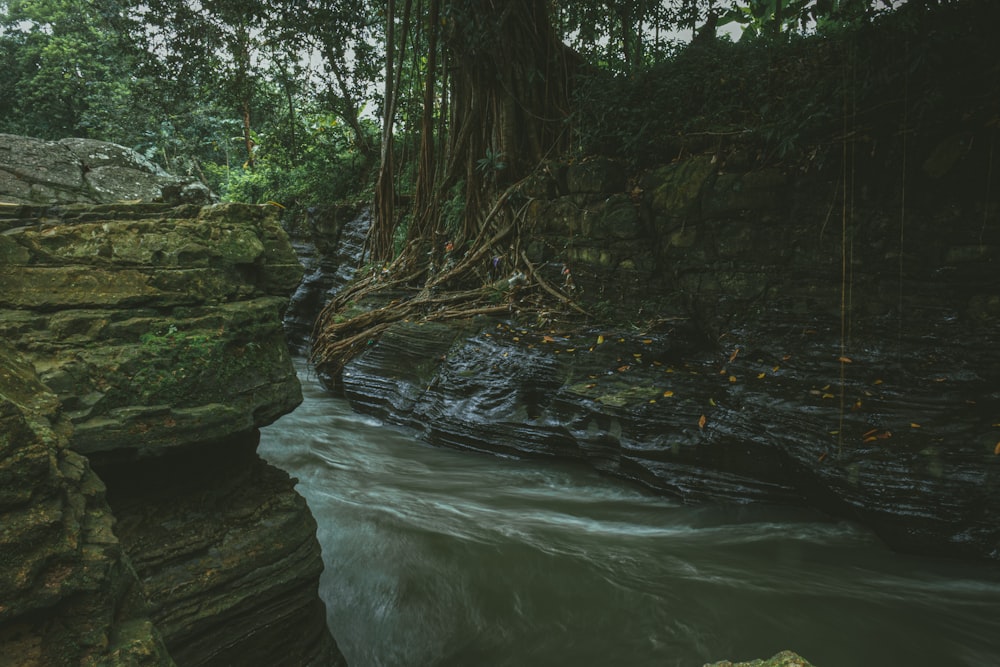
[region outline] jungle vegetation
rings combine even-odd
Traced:
[[[391,274],[393,286],[408,286],[420,297],[391,317],[428,310],[429,299],[443,288],[459,291],[465,314],[491,308],[468,271],[498,244],[509,244],[518,227],[517,184],[550,161],[609,154],[635,170],[727,142],[742,142],[760,162],[822,160],[824,147],[874,141],[940,122],[957,108],[980,124],[996,123],[997,70],[963,67],[962,55],[940,46],[962,41],[986,53],[996,48],[985,26],[998,12],[994,0],[573,0],[91,0],[0,0],[0,131],[49,138],[84,136],[129,145],[174,173],[199,178],[223,198],[254,203],[272,202],[292,211],[344,201],[370,203],[374,216],[364,261],[385,269],[344,299],[353,299]],[[367,338],[387,314],[368,313],[364,321],[332,324],[323,340],[347,347]]]

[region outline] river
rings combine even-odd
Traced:
[[[820,667],[944,667],[1000,665],[1000,569],[986,565],[903,556],[890,551],[862,527],[800,510],[751,506],[691,506],[597,474],[580,465],[514,460],[429,446],[406,433],[353,413],[346,402],[331,396],[300,363],[305,400],[298,409],[262,431],[261,456],[293,475],[316,517],[326,568],[320,583],[331,629],[351,667],[394,666],[699,666],[708,661],[767,657],[783,649],[794,649]]]

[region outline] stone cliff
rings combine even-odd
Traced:
[[[0,586],[0,665],[122,664],[239,665],[335,665],[344,661],[329,633],[317,588],[322,565],[313,517],[288,475],[266,464],[255,453],[259,429],[294,408],[302,398],[282,330],[281,315],[303,272],[272,209],[237,205],[197,206],[141,201],[102,204],[0,205],[0,420],[0,455],[3,574]]]
[[[624,166],[605,160],[550,166],[522,191],[530,234],[525,254],[549,283],[563,289],[596,315],[586,324],[518,318],[518,295],[508,293],[512,319],[472,321],[462,325],[396,323],[331,381],[361,410],[416,429],[437,444],[517,455],[573,458],[691,501],[804,503],[866,523],[898,550],[1000,559],[1000,358],[995,341],[1000,322],[998,189],[988,182],[989,138],[967,139],[959,153],[942,151],[955,137],[912,139],[908,173],[858,158],[855,188],[845,188],[837,170],[814,164],[759,168],[737,148],[682,159],[627,180]],[[498,257],[492,265],[512,265],[514,258]]]

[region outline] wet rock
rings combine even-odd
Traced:
[[[977,201],[929,181],[910,185],[910,207],[900,221],[898,192],[868,190],[844,219],[831,222],[831,196],[842,197],[836,182],[820,173],[794,179],[773,169],[721,175],[708,155],[666,166],[645,176],[630,234],[601,233],[600,220],[623,220],[630,197],[574,192],[530,206],[532,259],[549,283],[562,285],[562,272],[571,271],[575,289],[569,293],[587,308],[613,321],[640,321],[646,332],[524,326],[514,323],[469,323],[475,330],[397,325],[344,369],[343,388],[358,409],[419,430],[432,442],[511,455],[569,457],[691,501],[772,502],[806,504],[868,524],[895,549],[931,554],[1000,560],[1000,456],[996,455],[1000,406],[1000,350],[996,345],[1000,276],[992,267],[1000,245],[996,203]]]
[[[306,272],[291,298],[284,319],[285,331],[290,345],[300,353],[307,354],[310,347],[316,318],[331,297],[352,279],[358,267],[358,259],[362,256],[366,237],[370,224],[370,213],[367,208],[347,207],[335,207],[327,210],[311,209],[302,217],[285,223],[295,251]]]

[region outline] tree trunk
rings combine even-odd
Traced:
[[[464,11],[454,6],[446,40],[454,60],[460,67],[454,74],[451,99],[451,167],[439,191],[446,191],[459,180],[465,179],[465,224],[461,236],[469,240],[477,235],[483,211],[501,187],[521,179],[547,157],[556,155],[569,147],[569,131],[566,123],[570,110],[571,82],[579,57],[557,39],[552,29],[546,3],[529,0],[498,0],[480,7],[478,12]]]

